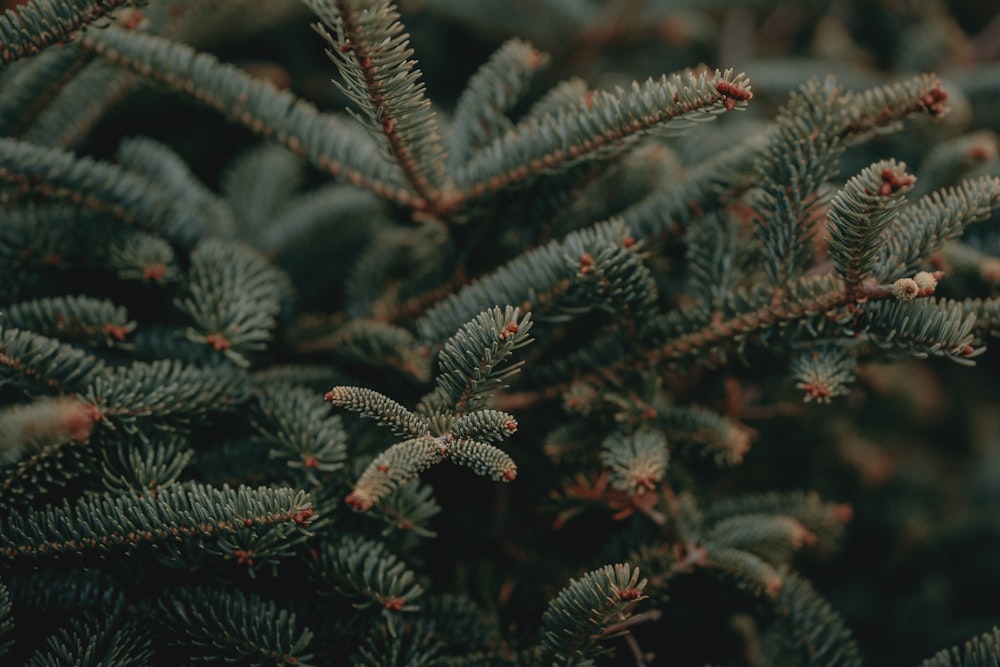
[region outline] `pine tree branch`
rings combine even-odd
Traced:
[[[314,28],[330,45],[327,54],[337,66],[345,82],[340,89],[362,108],[364,125],[386,141],[392,158],[397,162],[414,192],[426,202],[438,201],[444,178],[444,151],[429,100],[425,96],[419,70],[414,69],[415,62],[408,58],[413,54],[397,10],[390,0],[311,0],[307,3],[320,17],[325,25],[314,24]]]
[[[194,243],[205,230],[196,210],[172,194],[161,189],[143,177],[110,164],[55,149],[46,148],[8,138],[0,138],[0,181],[5,181],[49,199],[68,201],[85,208],[106,212],[128,224],[189,244]]]
[[[15,9],[7,9],[0,17],[0,64],[6,64],[41,51],[50,44],[68,40],[74,32],[87,24],[98,20],[119,7],[132,4],[133,0],[31,0],[24,5]]]
[[[87,387],[107,373],[107,369],[100,359],[67,344],[27,331],[15,329],[0,329],[0,379],[31,387],[40,387],[50,392],[63,394],[83,392]]]
[[[505,114],[515,105],[525,92],[535,71],[548,64],[548,55],[539,51],[525,41],[515,38],[506,41],[469,80],[457,103],[447,137],[449,167],[455,169],[467,160],[472,152],[481,148],[498,136],[512,128],[513,124]]]
[[[235,589],[185,587],[168,589],[157,601],[156,620],[171,633],[185,639],[190,653],[204,660],[222,660],[226,662],[251,665],[309,665],[312,655],[309,651],[314,632],[300,624],[295,614],[255,594]]]
[[[599,643],[607,627],[626,619],[635,603],[644,598],[643,590],[647,582],[639,579],[639,571],[626,564],[615,564],[588,572],[579,580],[572,580],[549,604],[543,615],[543,627],[542,650],[550,660],[548,664],[569,667],[588,664],[605,651]]]
[[[165,85],[175,91],[190,96],[259,134],[276,140],[320,169],[389,200],[418,209],[427,206],[426,201],[411,191],[397,165],[381,158],[377,152],[377,145],[343,118],[330,114],[322,114],[311,104],[275,87],[268,82],[255,79],[233,66],[221,63],[214,57],[168,39],[110,28],[99,31],[86,30],[77,38],[79,44],[122,67]]]
[[[128,319],[126,309],[107,300],[83,296],[67,296],[47,298],[13,304],[0,314],[0,326],[10,329],[23,329],[45,336],[71,342],[84,343],[109,347],[121,342],[135,329],[136,323]]]
[[[962,645],[939,651],[932,657],[920,662],[918,667],[991,667],[997,663],[998,656],[1000,656],[1000,628],[995,627],[990,630],[968,640]]]
[[[752,95],[745,75],[735,75],[729,70],[722,72],[665,76],[642,84],[634,83],[631,90],[617,90],[614,94],[600,90],[585,98],[572,108],[566,108],[538,117],[529,117],[476,153],[455,175],[457,195],[462,200],[478,199],[545,173],[561,169],[581,160],[594,158],[620,150],[632,140],[657,128],[682,127],[692,121],[713,119],[717,113],[736,108],[743,108]]]
[[[254,526],[265,527],[274,524],[294,524],[304,531],[313,518],[309,495],[292,489],[211,487],[189,483],[170,486],[153,493],[103,494],[80,499],[73,505],[69,504],[0,517],[0,555],[5,561],[120,549],[128,550],[140,545],[182,539],[189,536],[207,536],[234,532]]]
[[[913,188],[914,177],[905,172],[905,166],[892,160],[878,162],[864,169],[844,186],[831,201],[826,228],[830,236],[828,240],[829,254],[836,270],[844,281],[848,292],[855,293],[863,289],[862,282],[876,265],[883,240],[883,232],[891,223],[896,214],[896,210],[904,203],[904,195]]]

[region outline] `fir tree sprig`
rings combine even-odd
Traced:
[[[336,386],[329,390],[323,397],[332,404],[356,412],[363,416],[376,419],[379,424],[387,426],[396,434],[404,437],[419,438],[430,436],[430,428],[424,419],[393,400],[376,391],[361,387]]]
[[[0,377],[7,382],[30,388],[39,388],[51,393],[79,393],[108,373],[104,363],[97,357],[65,343],[24,330],[2,328],[0,332]]]
[[[130,432],[142,429],[145,422],[164,426],[172,422],[183,424],[211,412],[232,410],[247,398],[245,374],[230,368],[203,368],[171,360],[164,359],[148,363],[138,362],[118,368],[105,376],[97,378],[85,394],[86,399],[96,410],[99,417]]]
[[[457,168],[476,150],[481,148],[498,136],[511,129],[514,124],[506,115],[525,93],[535,72],[548,64],[549,56],[521,39],[514,38],[505,41],[469,80],[457,103],[446,136],[448,148],[447,157],[451,169]],[[534,106],[528,115],[537,114],[540,110]],[[582,98],[582,94],[574,100]]]
[[[939,250],[946,241],[959,238],[969,224],[987,218],[1000,204],[1000,178],[981,177],[974,180],[967,180],[956,186],[936,191],[901,209],[885,230],[883,244],[880,248],[871,274],[881,280],[891,280],[919,270],[922,263]]]
[[[0,327],[29,330],[41,335],[70,342],[87,343],[92,345],[111,346],[121,342],[136,326],[136,322],[129,319],[125,308],[108,300],[84,296],[63,296],[46,298],[14,304],[0,313]]]
[[[605,651],[600,642],[606,630],[612,625],[625,619],[637,602],[645,598],[643,591],[648,580],[639,578],[639,571],[627,564],[604,565],[604,567],[588,572],[580,580],[572,580],[549,604],[543,615],[542,649],[550,664],[571,667],[582,667],[590,664]]]
[[[484,148],[475,152],[455,175],[456,188],[466,198],[478,198],[549,172],[559,170],[583,159],[590,159],[618,151],[639,137],[656,129],[678,128],[694,121],[713,119],[719,112],[744,107],[751,96],[749,81],[745,75],[726,70],[698,74],[687,72],[633,84],[631,90],[619,89],[613,92],[597,91],[581,100],[576,105],[537,117],[528,117]]]
[[[529,334],[532,325],[530,313],[520,316],[518,308],[508,306],[501,310],[498,306],[482,312],[464,325],[446,341],[438,356],[439,367],[434,391],[422,400],[419,411],[430,412],[446,410],[462,415],[480,406],[489,394],[503,387],[510,378],[519,371],[522,362],[508,363],[515,351],[531,342]]]
[[[752,193],[758,219],[755,231],[760,243],[765,272],[771,284],[779,288],[786,288],[789,282],[803,275],[812,261],[811,237],[815,235],[815,223],[819,209],[826,203],[820,188],[823,184],[836,176],[838,159],[843,152],[843,145],[836,132],[841,92],[829,82],[826,86],[811,80],[792,94],[778,116],[777,130],[755,165],[755,180],[762,184]]]
[[[99,494],[70,503],[17,514],[7,514],[0,521],[0,557],[7,563],[21,559],[84,553],[93,551],[128,550],[140,545],[182,539],[189,536],[208,536],[282,523],[294,524],[300,530],[307,530],[314,516],[307,493],[286,488],[217,488],[187,483],[169,486],[154,493]]]
[[[905,172],[905,166],[892,160],[878,162],[864,169],[844,186],[831,201],[826,228],[829,234],[828,251],[836,271],[845,282],[847,290],[852,293],[860,291],[862,282],[876,266],[884,236],[883,232],[895,217],[898,207],[904,203],[904,195],[912,189],[915,178]]]
[[[328,56],[336,65],[345,83],[337,85],[362,111],[354,116],[378,139],[384,141],[392,157],[399,165],[413,191],[425,201],[438,200],[445,173],[444,152],[430,100],[425,97],[421,74],[410,57],[413,53],[396,7],[388,0],[379,0],[373,3],[354,0],[311,0],[307,2],[326,25],[314,24],[314,28],[329,43]]]
[[[204,233],[204,227],[197,211],[175,195],[159,188],[145,178],[114,165],[87,157],[76,157],[70,153],[7,138],[0,138],[0,181],[5,181],[49,199],[72,202],[90,209],[104,211],[124,222],[183,243],[192,243]]]
[[[793,573],[785,575],[780,594],[775,601],[777,614],[793,638],[801,656],[811,667],[859,667],[862,663],[859,650],[852,634],[839,614],[815,590],[806,580]]]
[[[8,653],[14,641],[11,635],[14,628],[14,623],[12,617],[12,608],[10,594],[8,587],[2,582],[0,582],[0,657]]]
[[[121,604],[104,613],[72,618],[68,624],[57,629],[55,633],[46,638],[44,645],[27,659],[24,667],[56,667],[60,665],[74,665],[92,667],[125,667],[138,664],[147,664],[154,654],[150,629],[129,616]]]
[[[985,632],[968,640],[961,646],[955,646],[938,652],[932,657],[920,662],[918,667],[989,667],[995,664],[1000,656],[1000,629],[995,627],[990,631]]]
[[[653,489],[663,478],[667,470],[669,458],[669,451],[666,438],[662,431],[646,428],[641,428],[630,434],[616,431],[602,442],[601,463],[610,470],[611,485],[615,488],[630,493],[642,493]]]
[[[291,287],[286,277],[255,250],[242,244],[210,238],[201,241],[191,254],[191,266],[186,276],[184,292],[173,302],[194,324],[188,335],[192,341],[210,346],[241,366],[250,365],[245,353],[265,348],[277,324],[276,317],[291,295]]]
[[[259,385],[254,394],[254,409],[249,420],[272,446],[270,453],[271,458],[283,460],[289,468],[301,471],[305,478],[314,484],[320,483],[316,473],[329,473],[342,469],[347,456],[347,436],[339,416],[330,414],[322,399],[313,392],[301,387],[291,387],[283,384]]]
[[[214,56],[198,52],[190,47],[168,39],[110,28],[99,31],[84,31],[79,38],[80,45],[98,53],[108,60],[191,96],[259,133],[273,138],[324,171],[360,187],[364,187],[387,199],[418,206],[398,166],[381,158],[377,152],[378,146],[344,119],[336,115],[322,114],[310,103],[297,98],[287,91],[280,91],[271,84],[254,78],[233,66],[220,63]]]
[[[192,657],[261,666],[270,665],[310,665],[313,631],[302,625],[294,613],[252,593],[247,593],[235,588],[187,588],[168,589],[157,601],[156,617],[172,634],[176,643],[184,645]]]
[[[313,576],[324,594],[340,593],[352,601],[354,607],[360,609],[375,608],[391,614],[416,611],[419,607],[417,603],[424,590],[417,580],[415,573],[396,555],[380,542],[348,535],[336,542],[324,544],[319,551],[318,559],[312,568]]]
[[[22,57],[37,53],[49,45],[61,41],[67,41],[74,32],[87,24],[98,20],[119,7],[132,4],[131,0],[33,0],[16,9],[7,9],[0,17],[0,64],[10,63]]]

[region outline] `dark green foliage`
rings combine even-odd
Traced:
[[[196,659],[260,666],[297,664],[310,665],[313,632],[299,624],[296,615],[274,603],[236,589],[210,588],[182,588],[167,592],[158,600],[156,613],[157,619],[169,634],[172,642],[186,647],[185,653]]]
[[[30,0],[0,16],[0,653],[0,663],[40,665],[292,664],[454,667],[860,665],[902,667],[996,621],[996,466],[992,341],[1000,332],[1000,182],[995,17],[969,3],[841,3],[707,2],[252,0]],[[997,664],[996,631],[937,654],[920,667]]]
[[[635,602],[642,599],[646,580],[640,580],[638,571],[625,564],[608,565],[587,573],[579,580],[572,580],[550,603],[543,617],[543,650],[553,665],[580,666],[590,665],[603,651],[599,641],[613,624],[626,619]]]
[[[970,639],[961,647],[957,646],[947,650],[942,650],[930,658],[921,662],[919,667],[988,667],[997,664],[1000,659],[1000,630],[993,628],[993,630]]]

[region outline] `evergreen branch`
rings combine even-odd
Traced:
[[[610,472],[611,487],[632,494],[642,493],[653,490],[663,478],[668,468],[669,456],[667,440],[662,431],[646,428],[641,428],[633,433],[627,434],[617,430],[602,441],[601,462]]]
[[[298,349],[304,352],[328,351],[335,360],[351,364],[359,364],[374,370],[397,369],[418,380],[425,381],[430,378],[430,365],[426,347],[418,344],[412,333],[401,327],[378,321],[358,319],[348,321],[331,333],[298,344]]]
[[[469,80],[456,105],[447,137],[449,166],[458,168],[473,151],[481,148],[498,136],[511,129],[514,125],[505,114],[518,102],[525,93],[535,71],[548,64],[548,56],[523,40],[512,38],[503,43]]]
[[[481,311],[483,303],[506,304],[519,304],[524,311],[538,311],[559,302],[559,298],[574,294],[574,281],[579,278],[587,278],[588,274],[580,272],[583,252],[590,252],[592,261],[596,248],[630,246],[637,245],[628,228],[617,218],[568,234],[563,240],[554,240],[519,255],[496,270],[482,277],[428,309],[416,324],[421,339],[430,343],[441,341],[476,316]],[[646,297],[640,291],[632,294],[637,304],[643,304]]]
[[[0,103],[0,134],[7,136],[19,136],[28,124],[67,81],[71,80],[82,65],[81,51],[73,45],[66,44],[50,47],[32,59],[5,67],[6,78],[2,82],[4,96]]]
[[[709,554],[720,548],[736,549],[754,554],[773,566],[787,564],[793,554],[805,546],[815,544],[816,538],[805,526],[793,517],[767,514],[744,514],[717,521],[704,537]]]
[[[754,177],[761,185],[754,192],[754,205],[758,215],[755,231],[760,241],[766,274],[772,285],[783,289],[793,280],[802,276],[812,261],[812,238],[818,211],[826,201],[819,188],[837,175],[837,164],[844,147],[836,134],[837,104],[842,91],[830,82],[825,86],[811,80],[793,93],[779,114],[776,132],[755,164]]]
[[[517,466],[511,457],[505,452],[492,444],[481,442],[466,438],[461,438],[450,442],[444,452],[444,457],[454,463],[470,468],[477,474],[491,479],[498,482],[511,482],[517,477]]]
[[[747,249],[734,216],[708,214],[688,226],[684,238],[686,248],[685,257],[691,276],[688,286],[693,294],[707,304],[714,304],[721,300],[725,294],[735,289],[741,276],[742,263]]]
[[[133,89],[138,79],[132,72],[124,71],[109,62],[98,60],[88,64],[62,88],[49,105],[34,119],[21,136],[23,141],[50,147],[67,149],[82,141],[93,128],[104,118],[111,107]],[[80,59],[89,60],[93,56],[90,52],[78,48],[74,43],[73,47],[80,55]]]
[[[345,500],[352,507],[358,511],[367,511],[384,497],[401,487],[424,470],[441,461],[444,456],[444,445],[435,438],[424,436],[400,442],[382,452],[372,460],[355,483],[354,487]]]
[[[502,310],[497,306],[482,312],[459,329],[444,345],[438,355],[439,369],[436,389],[421,401],[418,411],[425,413],[441,410],[453,411],[461,415],[473,409],[484,400],[488,394],[503,387],[507,379],[519,371],[522,361],[505,366],[515,351],[531,342],[528,334],[532,325],[529,312],[519,319],[519,309],[509,306]]]
[[[693,405],[691,406],[673,406],[659,417],[658,423],[664,430],[669,440],[674,443],[688,443],[698,448],[700,452],[711,456],[718,465],[735,465],[741,463],[751,446],[751,430],[739,423],[703,406]]]
[[[191,254],[191,266],[186,278],[185,293],[173,302],[195,325],[187,335],[192,341],[210,346],[241,366],[247,366],[246,352],[263,349],[271,338],[282,304],[290,299],[291,287],[286,276],[250,247],[234,242],[211,238],[201,241]]]
[[[862,663],[856,642],[840,615],[818,594],[806,580],[790,572],[785,577],[780,594],[775,602],[777,611],[787,631],[799,649],[801,658],[808,661],[810,667],[859,667]]]
[[[984,299],[967,299],[962,302],[967,315],[975,318],[975,330],[983,334],[995,337],[1000,335],[1000,296]]]
[[[624,563],[605,566],[587,573],[579,580],[573,580],[552,599],[543,615],[543,632],[541,647],[553,666],[582,667],[589,664],[604,652],[599,643],[608,627],[627,618],[636,601],[644,599],[643,590],[647,582],[639,579],[639,571]]]
[[[0,410],[0,460],[14,461],[26,445],[41,447],[61,444],[71,440],[85,441],[90,435],[93,424],[93,414],[84,403],[73,397],[39,398],[28,404],[6,407]],[[8,485],[5,481],[0,488],[6,490]]]
[[[394,529],[423,538],[435,537],[437,533],[429,528],[429,521],[441,511],[441,507],[434,498],[432,487],[415,477],[395,491],[383,497],[377,506],[372,511],[372,516],[381,520],[388,525],[382,535],[387,535],[389,530]]]
[[[73,618],[67,626],[61,627],[46,639],[45,644],[24,663],[25,667],[58,667],[62,665],[72,665],[80,667],[128,667],[141,664],[148,664],[154,653],[149,629],[140,625],[133,619],[126,619],[122,606],[116,606],[113,611]]]
[[[40,387],[52,393],[71,393],[82,392],[91,384],[105,375],[107,371],[102,361],[96,357],[62,342],[27,331],[0,328],[0,383],[13,383],[29,387]]]
[[[746,515],[777,515],[791,517],[804,526],[809,533],[816,536],[820,542],[831,542],[843,533],[844,526],[851,516],[851,508],[847,505],[824,502],[816,492],[800,492],[777,492],[743,495],[717,500],[703,510],[702,517],[703,526],[711,526],[734,517]]]
[[[392,158],[397,162],[410,185],[418,196],[429,202],[437,200],[444,180],[444,152],[430,100],[426,98],[420,71],[416,69],[409,43],[397,9],[390,0],[307,0],[307,4],[319,15],[325,26],[314,24],[314,29],[330,44],[327,54],[336,65],[345,83],[337,86],[362,109],[363,116],[359,118],[372,134],[386,142]]]
[[[803,401],[808,402],[815,400],[819,403],[830,403],[832,397],[846,395],[855,378],[857,370],[857,360],[853,348],[840,344],[820,344],[806,348],[793,360],[790,371],[793,378],[797,380],[795,387],[803,391]]]
[[[211,55],[197,52],[190,47],[164,38],[109,28],[99,31],[84,31],[78,39],[79,44],[112,62],[192,97],[263,136],[273,138],[320,169],[389,200],[417,208],[426,207],[426,202],[412,193],[404,184],[404,177],[397,165],[380,158],[375,144],[339,116],[319,113],[313,105],[264,81],[255,79],[235,67],[221,63]]]
[[[879,130],[890,129],[900,120],[917,113],[926,113],[936,118],[942,118],[950,111],[946,104],[947,94],[941,87],[941,81],[934,74],[921,74],[908,79],[858,92],[850,91],[844,94],[839,136],[851,142],[862,140]]]
[[[394,628],[391,623],[379,624],[366,633],[356,653],[352,655],[352,664],[358,667],[387,667],[391,665],[395,667],[447,667],[447,657],[442,655],[443,643],[436,635],[433,628],[418,620],[400,629]],[[473,664],[460,663],[464,667],[477,667]]]
[[[176,281],[180,273],[176,254],[169,242],[162,238],[138,231],[113,236],[105,247],[104,268],[111,270],[122,280],[129,280],[147,284],[160,285]]]
[[[296,615],[255,594],[232,588],[168,588],[157,602],[157,619],[184,645],[199,658],[216,660],[263,667],[267,665],[299,665],[308,667],[312,655],[309,651],[314,634],[309,628],[300,626]]]
[[[336,593],[347,597],[356,609],[377,608],[390,615],[394,612],[409,612],[420,609],[416,602],[423,592],[414,572],[395,554],[380,542],[348,535],[336,542],[323,544],[319,552],[318,559],[312,567],[313,578],[320,587],[321,594],[331,595]]]
[[[96,379],[85,394],[86,399],[93,405],[102,419],[109,419],[132,433],[145,420],[171,420],[182,423],[210,412],[232,410],[247,398],[246,375],[232,368],[202,368],[167,359],[151,362],[134,362]]]
[[[941,249],[946,241],[958,238],[969,224],[986,218],[1000,206],[1000,178],[982,177],[975,180],[967,180],[957,186],[936,191],[903,208],[885,230],[885,237],[872,272],[875,277],[886,280],[905,275],[919,269],[922,262]]]
[[[161,434],[154,440],[107,434],[102,439],[100,473],[101,481],[106,489],[112,492],[155,490],[175,483],[194,458],[195,452],[189,445],[189,433],[173,431]]]
[[[826,228],[830,236],[828,240],[829,254],[840,277],[845,281],[847,290],[853,293],[860,290],[862,282],[876,265],[884,238],[883,232],[891,223],[896,214],[896,209],[905,202],[904,195],[913,188],[914,177],[905,172],[905,166],[892,160],[884,160],[867,167],[849,181],[831,201]]]
[[[501,441],[516,432],[518,424],[515,418],[508,413],[491,409],[483,409],[467,413],[456,419],[451,425],[449,430],[454,437],[494,442]]]
[[[14,640],[11,636],[15,626],[12,616],[12,607],[9,589],[4,583],[0,582],[0,658],[9,652]]]
[[[159,188],[145,178],[110,164],[55,149],[46,148],[7,138],[0,138],[0,181],[6,181],[50,199],[69,201],[81,207],[106,212],[128,224],[189,244],[197,240],[204,231],[197,211],[173,194]]]
[[[345,408],[359,413],[363,416],[376,419],[378,424],[388,426],[396,435],[412,438],[422,438],[430,436],[430,427],[421,416],[415,414],[391,399],[373,390],[361,387],[335,386],[324,395],[324,399],[339,407]]]
[[[129,320],[125,308],[107,300],[84,296],[68,296],[47,298],[14,304],[0,314],[0,326],[28,330],[40,335],[72,342],[79,342],[110,346],[122,341],[137,326],[134,321]]]
[[[274,447],[270,453],[271,458],[284,460],[288,467],[301,470],[314,484],[318,482],[313,471],[328,473],[343,468],[347,455],[347,435],[344,430],[339,416],[330,414],[321,397],[306,388],[272,384],[259,386],[255,394],[254,409],[250,416],[250,422]]]
[[[473,155],[455,176],[456,186],[463,199],[476,199],[545,173],[563,168],[578,161],[601,156],[620,149],[631,141],[655,129],[681,127],[692,121],[712,119],[717,113],[745,105],[752,95],[747,77],[727,71],[723,73],[675,74],[641,84],[634,83],[631,90],[617,90],[614,94],[598,90],[572,108],[566,108],[540,117],[529,117]]]
[[[39,52],[49,45],[62,41],[68,41],[74,32],[87,24],[98,20],[119,7],[132,4],[131,0],[31,0],[26,4],[16,9],[7,9],[0,17],[0,64],[7,64],[19,59]]]
[[[749,338],[783,324],[826,313],[845,303],[843,284],[838,279],[830,276],[801,278],[789,284],[787,294],[775,301],[771,288],[765,285],[753,290],[737,290],[729,294],[720,317],[714,317],[700,308],[681,308],[670,313],[655,325],[659,332],[653,336],[661,341],[647,356],[654,360],[678,360],[693,356],[701,356],[722,344]]]
[[[995,627],[990,631],[983,633],[966,641],[962,646],[955,646],[938,652],[932,657],[920,662],[918,667],[991,667],[996,664],[1000,653],[1000,629]]]
[[[187,199],[200,215],[204,227],[213,236],[226,237],[232,235],[234,228],[233,212],[225,202],[209,190],[194,174],[178,154],[166,145],[152,139],[141,137],[131,137],[122,141],[118,147],[117,158],[120,164],[131,171],[140,174],[177,197]]]
[[[756,595],[774,599],[779,595],[784,583],[784,577],[773,565],[754,553],[740,549],[706,542],[701,550],[702,560],[698,564],[708,568],[715,574],[734,583],[738,588],[749,591]]]
[[[10,652],[10,648],[14,643],[14,639],[10,636],[14,629],[14,620],[11,613],[12,609],[10,602],[10,592],[4,584],[0,581],[0,658]]]
[[[208,536],[218,533],[231,533],[254,526],[267,526],[280,523],[294,523],[304,531],[313,519],[309,496],[303,492],[285,488],[211,487],[189,483],[168,486],[155,492],[135,492],[123,494],[98,494],[77,500],[74,505],[65,504],[0,517],[0,555],[5,561],[120,549],[128,550],[143,544],[151,544],[193,536]]]
[[[651,271],[644,263],[645,254],[641,252],[641,244],[622,229],[619,243],[609,243],[603,229],[585,229],[566,238],[562,244],[567,262],[576,269],[574,296],[585,302],[600,304],[610,312],[630,336],[635,336],[646,321],[652,318],[657,310],[658,288]]]
[[[929,355],[942,356],[966,365],[971,365],[973,358],[981,353],[984,349],[973,347],[975,316],[967,312],[962,302],[946,300],[923,299],[915,301],[897,299],[864,304],[863,330],[879,345],[886,347],[895,346],[906,350],[921,359]]]

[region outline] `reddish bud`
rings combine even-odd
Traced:
[[[222,335],[213,333],[205,335],[205,342],[213,347],[213,349],[217,351],[224,351],[232,347],[232,343]]]
[[[306,454],[302,456],[303,462],[303,466],[307,468],[315,468],[319,467],[320,463],[318,459],[314,456],[310,454]]]
[[[396,597],[398,598],[390,598],[386,600],[383,604],[384,608],[388,610],[397,611],[401,611],[405,603],[404,599]]]
[[[142,275],[144,280],[158,283],[162,282],[167,271],[167,266],[163,264],[155,264],[144,267]]]
[[[642,595],[642,590],[634,587],[630,587],[622,590],[619,595],[621,600],[629,601],[639,599]]]
[[[127,330],[125,326],[116,324],[109,324],[104,327],[105,334],[120,341],[124,339],[127,333]]]
[[[361,512],[368,511],[373,505],[371,499],[361,496],[356,492],[352,492],[345,498],[345,502],[355,510]]]

